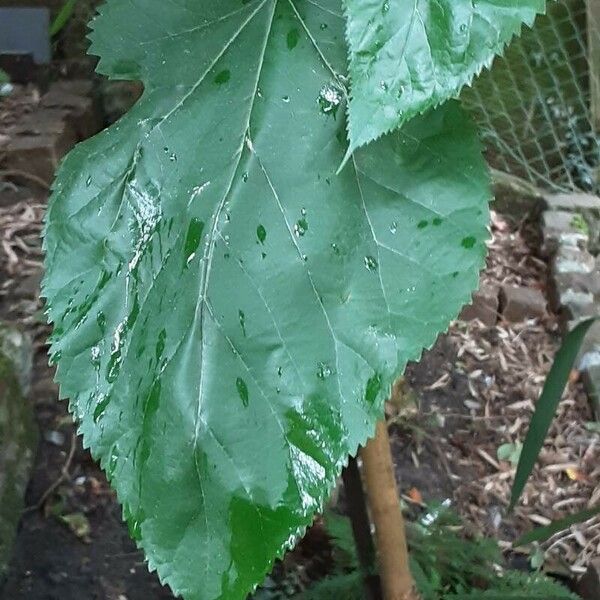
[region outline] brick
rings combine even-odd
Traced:
[[[74,128],[80,140],[86,139],[97,133],[102,127],[102,123],[99,115],[91,98],[78,95],[66,92],[59,89],[52,88],[49,92],[43,96],[40,103],[43,108],[66,110],[73,121]]]
[[[34,62],[32,54],[28,54],[20,53],[16,54],[0,53],[0,69],[4,70],[9,76],[11,82],[19,84],[28,84],[33,80],[37,80],[40,72],[44,67],[38,65]],[[47,64],[45,67],[47,69]]]
[[[53,83],[50,91],[55,91],[87,97],[91,97],[94,92],[94,82],[90,79],[65,79]]]
[[[564,304],[559,311],[560,322],[561,328],[564,333],[568,332],[575,328],[580,322],[591,317],[598,316],[600,312],[600,307],[592,301],[593,302],[588,302],[582,301],[581,303],[572,301],[571,302]]]
[[[26,135],[31,135],[35,136],[44,135],[67,135],[75,141],[77,140],[77,136],[72,124],[69,120],[67,111],[56,109],[39,109],[25,116],[14,126],[10,130],[11,137]]]
[[[568,273],[590,273],[594,271],[595,267],[595,261],[593,256],[587,251],[567,246],[560,245],[552,261],[552,271],[553,275]]]
[[[600,197],[591,194],[579,193],[566,193],[550,194],[544,195],[544,205],[547,210],[578,212],[583,211],[592,211],[600,213]]]
[[[574,223],[577,214],[570,212],[549,210],[542,213],[542,254],[545,256],[551,256],[557,251],[560,245],[571,246],[577,248],[586,249],[589,239],[588,234],[578,229]]]
[[[575,364],[576,368],[582,371],[600,362],[600,321],[596,321],[591,326],[588,331],[579,351]]]
[[[482,285],[481,289],[474,293],[472,303],[464,307],[460,315],[459,319],[463,321],[469,321],[478,320],[487,326],[493,326],[497,323],[499,308],[499,290],[498,286],[488,285]]]
[[[582,308],[590,306],[594,307],[594,297],[590,292],[576,291],[572,289],[568,289],[560,295],[559,301],[562,308],[575,307]]]
[[[66,131],[62,134],[34,135],[24,135],[14,137],[4,151],[7,171],[20,171],[39,178],[48,184],[52,182],[56,168],[62,158],[74,144],[75,140],[69,136]]]
[[[557,274],[549,278],[548,292],[550,305],[554,311],[558,311],[569,291],[575,293],[590,294],[597,299],[600,295],[600,273],[597,268],[592,273],[565,273]],[[561,303],[561,296],[563,299]]]
[[[544,294],[539,290],[533,288],[504,285],[500,291],[500,301],[501,311],[504,319],[510,322],[519,322],[534,318],[540,318],[546,315],[546,300]]]

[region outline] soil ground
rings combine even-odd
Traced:
[[[1,600],[165,600],[174,597],[160,585],[155,575],[148,573],[142,553],[136,550],[121,519],[120,508],[102,472],[82,446],[67,411],[67,403],[58,401],[58,391],[52,380],[52,369],[47,365],[46,346],[40,345],[36,350],[32,390],[29,397],[41,432],[36,462],[26,497],[26,505],[33,508],[26,511],[21,522],[13,558],[5,585],[0,593]],[[9,301],[16,299],[10,294],[0,299],[0,320],[6,318]],[[38,509],[39,502],[59,480],[66,465],[69,474]],[[38,340],[43,333],[37,324],[34,331]],[[5,280],[6,274],[0,272],[0,280]]]
[[[173,598],[172,594],[160,585],[155,575],[148,572],[142,555],[131,541],[120,515],[120,508],[102,472],[82,446],[68,412],[66,402],[58,401],[58,390],[53,381],[53,368],[48,365],[46,340],[50,330],[44,325],[39,291],[41,276],[41,228],[48,192],[39,182],[10,178],[2,169],[2,155],[0,151],[0,299],[0,321],[7,322],[27,331],[33,340],[35,349],[31,391],[28,398],[40,430],[39,443],[35,464],[25,500],[26,509],[21,520],[13,556],[4,585],[0,581],[0,599],[8,600],[160,600]],[[10,99],[0,99],[0,136],[6,135],[12,126],[34,109],[40,95],[35,86],[18,89]]]

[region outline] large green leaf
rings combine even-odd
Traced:
[[[60,33],[72,17],[74,13],[76,6],[78,0],[66,0],[59,12],[56,16],[51,24],[49,33],[51,37],[54,37]]]
[[[531,26],[536,15],[544,10],[545,0],[344,0],[346,11],[352,98],[349,105],[349,152],[400,126],[415,116],[453,97],[500,53],[524,23]]]
[[[101,55],[100,71],[113,77],[143,78],[146,91],[137,105],[113,127],[75,149],[61,168],[47,218],[45,292],[50,320],[55,324],[52,349],[63,396],[69,397],[86,444],[101,462],[116,489],[132,533],[161,577],[187,599],[240,598],[261,579],[278,554],[295,542],[323,502],[350,453],[372,433],[393,379],[445,328],[475,288],[485,252],[488,185],[474,130],[454,103],[409,124],[405,130],[359,152],[339,177],[334,176],[345,150],[343,91],[340,81],[346,58],[340,0],[298,0],[211,1],[111,0],[93,25],[93,51]]]
[[[527,573],[515,571],[507,571],[502,577],[498,577],[490,589],[484,590],[474,588],[465,592],[444,595],[443,600],[581,600],[581,598],[562,585],[557,580],[539,573]]]

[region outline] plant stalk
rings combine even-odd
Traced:
[[[400,500],[396,483],[386,422],[381,420],[377,425],[376,434],[361,451],[367,494],[374,526],[380,576],[384,600],[418,600],[419,598],[410,570],[404,520],[401,510]]]
[[[369,516],[358,462],[356,458],[351,457],[347,466],[342,472],[348,515],[350,519],[359,563],[362,571],[365,596],[366,600],[381,600],[380,580],[375,571],[376,554],[371,533],[371,524]]]

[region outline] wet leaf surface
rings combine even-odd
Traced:
[[[111,128],[75,149],[62,166],[47,217],[45,292],[54,329],[52,351],[63,396],[68,397],[85,440],[115,486],[133,537],[146,552],[150,566],[185,599],[241,598],[264,577],[274,558],[296,541],[322,505],[347,458],[373,431],[392,382],[456,315],[476,285],[484,257],[489,194],[486,172],[474,130],[455,103],[413,121],[403,130],[359,151],[339,176],[334,175],[345,153],[344,79],[346,52],[340,2],[255,0],[250,2],[185,0],[176,5],[147,1],[143,20],[128,2],[111,0],[94,23],[92,51],[101,55],[100,71],[113,77],[143,79],[146,93],[129,114]]]
[[[398,127],[415,116],[457,95],[461,88],[484,68],[489,66],[497,54],[502,53],[507,43],[521,30],[522,24],[532,25],[536,15],[544,10],[545,0],[414,0],[382,0],[378,2],[366,2],[362,0],[345,0],[350,62],[349,72],[352,86],[352,97],[349,108],[349,134],[351,150],[360,147]]]

